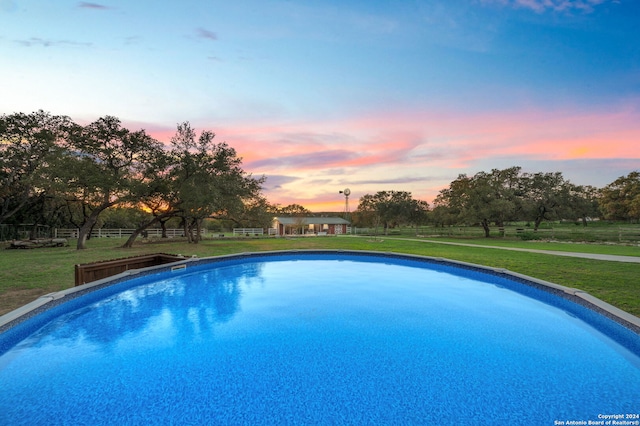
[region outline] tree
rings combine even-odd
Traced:
[[[407,218],[409,223],[415,226],[416,236],[418,233],[418,227],[423,224],[427,222],[429,209],[429,205],[426,201],[418,200],[412,200],[411,205]]]
[[[203,131],[198,138],[188,121],[178,125],[177,132],[171,140],[171,149],[170,156],[172,160],[169,175],[176,205],[179,209],[188,241],[197,243],[200,239],[202,222],[207,217],[226,219],[243,213],[245,200],[249,200],[259,195],[264,178],[255,179],[241,168],[241,160],[234,149],[224,142],[217,144],[213,142],[215,134],[209,131]]]
[[[65,213],[65,202],[58,195],[47,190],[36,195],[30,198],[29,202],[12,217],[14,224],[31,224],[29,239],[39,238],[44,236],[36,234],[42,225],[49,229],[67,225],[67,217]]]
[[[168,238],[167,234],[166,223],[180,211],[174,209],[166,200],[165,193],[159,194],[150,193],[142,197],[138,204],[139,208],[149,211],[149,214],[139,221],[134,230],[122,247],[125,248],[131,248],[138,236],[148,228],[156,224],[160,224],[161,228],[161,238]]]
[[[601,191],[600,206],[605,218],[612,220],[636,221],[640,220],[640,171],[633,171],[626,176],[622,176],[606,186]]]
[[[490,173],[480,172],[469,178],[466,174],[459,175],[457,179],[452,182],[449,187],[441,191],[435,201],[436,207],[436,213],[441,219],[450,221],[460,223],[481,224],[486,238],[490,237],[490,227],[493,222],[498,226],[503,226],[504,222],[515,218],[520,207],[518,197],[522,191],[519,179],[520,167],[513,167],[503,170],[493,169]]]
[[[82,128],[71,137],[66,146],[69,154],[60,171],[61,175],[65,175],[66,181],[68,202],[77,206],[76,211],[81,212],[77,249],[86,249],[86,240],[102,212],[108,208],[120,204],[128,205],[137,201],[141,194],[137,191],[146,187],[139,182],[155,179],[155,164],[161,156],[162,148],[159,142],[147,135],[144,130],[132,132],[122,126],[120,120],[115,117],[106,116]]]
[[[313,213],[301,205],[297,204],[291,204],[284,207],[276,207],[278,215],[283,216],[309,216]]]
[[[553,173],[546,173],[524,174],[522,178],[525,195],[525,211],[528,217],[534,220],[534,230],[537,231],[543,220],[556,220],[561,219],[566,215],[570,215],[570,209],[572,184],[564,179],[561,172],[555,172]]]
[[[516,199],[519,189],[518,177],[520,169],[518,166],[503,170],[493,169],[490,173],[480,172],[475,175],[471,181],[470,192],[467,202],[461,214],[471,221],[478,221],[483,228],[486,237],[490,237],[490,224],[493,223],[500,227],[504,226],[504,222],[515,218],[518,207]]]
[[[148,211],[150,215],[146,215],[144,220],[139,221],[137,226],[134,231],[123,245],[122,248],[131,248],[136,239],[146,229],[156,224],[160,224],[162,232],[162,238],[167,238],[167,233],[166,224],[169,220],[177,215],[180,211],[176,201],[175,192],[172,188],[169,173],[170,158],[163,149],[157,153],[155,161],[149,164],[145,178],[135,182],[138,197],[134,205],[141,210]]]
[[[52,182],[56,177],[52,170],[52,166],[60,163],[64,153],[61,146],[64,141],[76,126],[67,116],[54,116],[41,110],[30,114],[18,113],[0,116],[0,224],[27,207],[29,203],[36,204],[45,202],[44,198],[50,195]]]
[[[268,228],[272,226],[274,216],[277,214],[277,207],[269,203],[268,200],[261,195],[258,195],[245,201],[242,212],[236,216],[232,217],[231,220],[241,228]]]
[[[446,205],[442,204],[442,200],[436,198],[434,201],[434,205],[430,212],[429,216],[431,221],[436,227],[440,227],[451,226],[457,224],[457,215],[451,214],[450,210]]]
[[[373,195],[367,194],[360,198],[358,207],[356,212],[360,220],[366,221],[375,226],[377,234],[377,227],[382,224],[386,236],[389,227],[404,223],[415,223],[419,218],[417,212],[425,205],[415,201],[409,191],[380,191]]]
[[[128,206],[119,205],[105,210],[102,215],[102,223],[105,228],[135,228],[145,221],[149,220],[150,214],[143,210],[134,206],[126,207]]]
[[[468,203],[472,179],[465,174],[459,174],[457,178],[450,183],[449,187],[441,190],[435,199],[433,212],[434,220],[442,226],[458,224],[463,222],[462,213]]]
[[[569,190],[569,195],[570,199],[569,204],[574,216],[581,219],[583,226],[587,226],[589,218],[597,217],[599,213],[599,190],[592,186],[586,186],[570,185]]]

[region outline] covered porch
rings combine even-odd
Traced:
[[[273,227],[276,231],[276,235],[280,236],[289,235],[338,235],[347,233],[350,222],[340,217],[275,217],[273,223]]]

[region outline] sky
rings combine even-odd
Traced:
[[[558,172],[575,184],[602,187],[640,167],[640,0],[621,0],[134,0],[0,0],[0,114],[44,110],[86,124],[106,115],[118,117],[130,131],[143,129],[162,142],[168,142],[179,124],[188,120],[196,130],[212,130],[218,142],[228,142],[243,160],[242,169],[256,177],[265,176],[264,194],[270,202],[284,206],[295,203],[314,211],[343,211],[346,199],[339,191],[350,188],[349,210],[356,209],[359,197],[385,190],[407,191],[429,203],[459,175],[519,166],[527,173]]]

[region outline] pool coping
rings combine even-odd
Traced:
[[[233,259],[307,253],[328,254],[346,254],[401,258],[454,266],[483,272],[511,279],[551,293],[574,302],[598,313],[612,320],[635,333],[640,335],[640,318],[633,315],[597,298],[582,290],[568,287],[539,279],[502,268],[492,267],[438,257],[401,253],[363,250],[315,249],[286,250],[247,252],[200,258],[196,257],[188,258],[171,263],[126,271],[113,276],[75,287],[44,295],[31,302],[0,317],[0,334],[24,321],[66,301],[96,290],[133,278],[163,271],[181,271],[188,268],[190,264],[194,266],[202,264]]]

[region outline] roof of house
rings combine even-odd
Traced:
[[[275,217],[274,220],[284,225],[302,225],[307,224],[319,225],[328,224],[333,225],[350,224],[350,222],[342,218],[338,217],[305,217],[300,216],[296,217]]]

